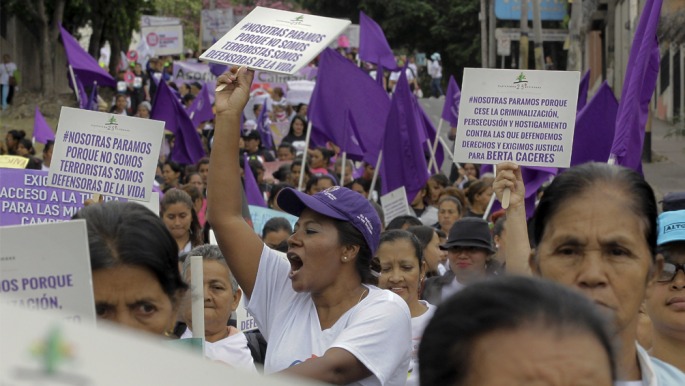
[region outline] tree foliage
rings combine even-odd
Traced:
[[[480,33],[478,16],[479,0],[429,0],[425,1],[403,0],[352,0],[348,1],[326,0],[297,0],[304,8],[317,15],[350,19],[354,23],[359,23],[359,10],[363,11],[381,26],[391,47],[398,53],[424,52],[429,55],[434,52],[441,53],[445,74],[461,75],[464,67],[480,67]]]
[[[196,50],[199,48],[200,21],[201,17],[202,3],[196,0],[153,0],[154,6],[156,11],[153,15],[180,18],[183,25],[183,36],[185,48]]]

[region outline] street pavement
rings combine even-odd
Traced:
[[[680,132],[684,135],[676,136],[675,126],[669,123],[655,118],[652,122],[652,163],[643,162],[643,172],[646,179],[653,188],[659,202],[666,193],[678,191],[685,191],[685,129]],[[433,98],[422,98],[420,103],[437,128],[444,103],[444,98],[439,99]],[[449,124],[443,124],[441,136],[450,147],[450,151],[453,151],[453,142],[448,140]],[[451,164],[447,158],[441,169],[448,175]]]

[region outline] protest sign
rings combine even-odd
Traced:
[[[580,72],[564,71],[503,70],[465,68],[464,72],[454,153],[454,162],[493,164],[508,161],[526,166],[559,167],[570,167]]]
[[[0,168],[24,169],[27,165],[30,160],[26,157],[20,156],[0,155]]]
[[[9,303],[35,310],[64,310],[66,319],[79,323],[95,324],[95,310],[87,232],[85,220],[76,220],[57,224],[43,224],[3,227],[0,233],[0,245],[2,245],[2,254],[0,258],[0,291],[3,303]]]
[[[290,104],[295,106],[301,103],[309,104],[315,85],[315,81],[303,80],[296,81],[288,81],[287,99]]]
[[[0,363],[0,385],[78,385],[99,386],[132,384],[141,385],[211,385],[224,384],[228,378],[231,384],[242,385],[281,386],[294,385],[303,386],[318,384],[300,379],[294,380],[277,375],[263,376],[257,373],[234,368],[201,358],[188,350],[171,349],[163,337],[150,334],[104,322],[95,327],[77,326],[60,321],[63,317],[57,313],[40,313],[0,304],[0,313],[2,320],[0,339],[3,354]]]
[[[218,41],[200,56],[200,59],[217,63],[244,66],[255,69],[287,74],[293,74],[306,65],[322,50],[334,41],[338,34],[349,25],[350,21],[303,14],[260,7],[256,7],[249,15],[244,18]]]
[[[150,199],[164,128],[164,122],[112,114],[62,107],[48,180],[48,186],[146,201]]]
[[[47,183],[48,177],[48,171],[17,169],[0,169],[0,180],[2,184],[0,188],[0,226],[48,223],[67,221],[82,208],[85,200],[92,196],[87,193],[82,193],[64,189],[50,187]],[[155,213],[159,215],[159,193],[153,191],[149,202],[130,200],[146,207]],[[126,201],[126,199],[109,196],[103,196],[105,202],[113,200]]]
[[[183,29],[180,19],[167,17],[143,16],[141,19],[141,32],[142,38],[147,44],[150,49],[154,51],[156,55],[160,56],[169,55],[182,54],[184,46]]]
[[[238,306],[235,311],[236,315],[236,323],[238,329],[244,332],[258,329],[256,322],[252,314],[247,311],[245,303],[245,294],[243,293]]]
[[[250,214],[253,222],[253,228],[258,235],[262,235],[263,228],[267,221],[275,217],[282,217],[287,219],[293,228],[297,221],[297,217],[284,212],[257,206],[251,205],[249,207]]]
[[[209,65],[205,63],[201,63],[185,61],[174,61],[172,77],[177,85],[188,83],[198,82],[202,83],[207,82],[212,84],[211,90],[214,94],[214,86],[216,82],[216,76],[211,73]]]
[[[404,185],[380,197],[381,204],[385,218],[385,224],[386,226],[395,218],[400,216],[412,214],[409,205],[405,188]]]

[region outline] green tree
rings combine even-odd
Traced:
[[[180,18],[183,25],[183,33],[184,45],[186,49],[199,50],[199,45],[200,23],[201,18],[202,2],[195,0],[152,0],[156,11],[155,15],[160,16],[175,17]]]
[[[62,22],[66,0],[55,0],[51,1],[41,0],[9,0],[2,7],[7,10],[9,15],[16,16],[20,22],[24,23],[32,34],[35,39],[39,55],[42,91],[45,95],[50,96],[55,94],[55,86],[53,74],[54,70],[55,53],[54,48],[56,45],[59,34],[59,27]]]

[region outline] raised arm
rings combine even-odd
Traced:
[[[531,273],[529,266],[530,246],[526,220],[525,197],[525,187],[519,166],[513,163],[506,162],[497,165],[496,177],[492,187],[501,203],[503,194],[505,188],[509,188],[511,192],[509,207],[506,210],[506,217],[505,248],[506,270],[508,274],[530,275]]]
[[[240,116],[249,98],[249,94],[254,72],[243,68],[234,68],[217,78],[217,89],[215,103],[216,114],[213,150],[211,154],[207,188],[208,211],[209,219],[219,246],[231,270],[245,294],[250,297],[253,291],[263,245],[262,241],[242,217],[242,188],[239,163]]]

